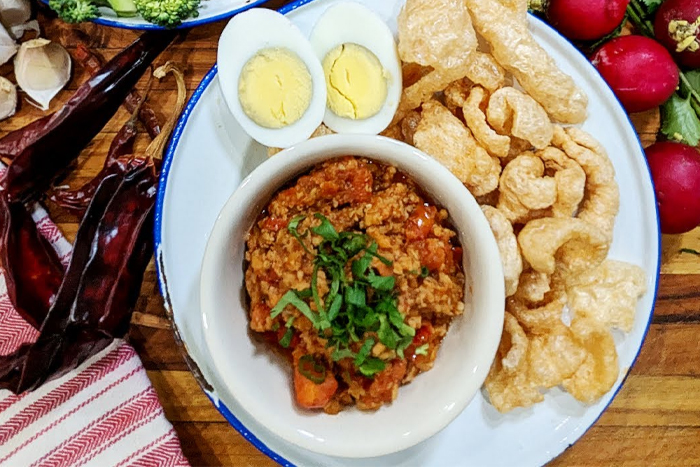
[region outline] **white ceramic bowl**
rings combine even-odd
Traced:
[[[468,404],[480,388],[489,370],[500,340],[504,311],[504,282],[498,249],[489,226],[478,205],[465,187],[445,168],[432,158],[406,144],[378,136],[360,135],[331,135],[312,139],[281,152],[263,163],[244,180],[222,209],[207,244],[201,272],[201,305],[204,332],[213,368],[229,390],[219,394],[225,404],[230,396],[253,417],[272,432],[287,441],[315,452],[342,457],[374,457],[406,449],[433,435],[449,424]],[[268,348],[249,337],[243,278],[244,237],[265,205],[282,184],[322,161],[342,155],[358,155],[395,166],[409,175],[441,206],[447,209],[463,245],[466,282],[466,314],[455,319],[438,353],[434,368],[400,389],[398,399],[373,413],[350,409],[335,415],[301,410],[295,405],[291,381],[291,369]]]

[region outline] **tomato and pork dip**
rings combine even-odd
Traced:
[[[418,374],[432,368],[441,342],[453,318],[463,313],[465,280],[462,268],[462,250],[455,232],[448,223],[448,213],[434,204],[409,177],[393,167],[362,158],[349,156],[326,161],[289,183],[272,198],[249,233],[247,239],[245,282],[249,296],[250,328],[287,355],[292,365],[295,398],[300,407],[336,413],[353,404],[364,410],[374,410],[396,399],[400,385],[408,383]]]

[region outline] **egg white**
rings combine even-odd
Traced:
[[[251,9],[231,19],[220,36],[217,55],[219,84],[225,100],[231,112],[246,133],[261,144],[271,147],[286,148],[309,138],[314,131],[322,122],[325,110],[327,95],[325,80],[321,64],[309,42],[299,29],[280,13],[267,9]],[[244,65],[261,50],[269,48],[285,48],[295,53],[306,66],[311,76],[312,83],[312,97],[308,108],[299,120],[292,124],[278,129],[265,128],[256,123],[246,115],[241,105],[238,94],[239,79]]]
[[[384,130],[391,123],[400,101],[402,90],[402,78],[400,61],[396,44],[392,32],[377,14],[362,5],[351,2],[342,2],[329,7],[318,20],[313,29],[310,38],[311,44],[321,62],[330,51],[341,44],[354,43],[362,46],[375,54],[387,74],[387,97],[381,109],[374,116],[364,119],[351,119],[338,116],[330,108],[326,108],[323,120],[328,127],[337,133],[377,134]]]

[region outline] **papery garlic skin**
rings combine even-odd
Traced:
[[[15,41],[9,34],[5,28],[0,23],[0,65],[2,65],[11,59],[16,53],[19,48]]]
[[[39,38],[22,43],[14,59],[15,75],[18,85],[27,95],[31,103],[43,110],[48,110],[50,102],[55,96],[69,81],[71,72],[71,60],[67,51],[60,45],[43,38]]]
[[[18,33],[23,33],[23,29],[18,31],[17,34],[13,29],[14,27],[28,22],[31,16],[31,6],[29,0],[0,0],[0,22],[10,33],[15,39],[18,39]]]
[[[3,120],[14,115],[17,105],[17,93],[15,85],[5,78],[0,76],[0,120]]]

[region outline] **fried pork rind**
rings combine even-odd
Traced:
[[[619,209],[619,189],[615,179],[615,174],[613,166],[606,152],[598,142],[584,131],[574,127],[565,129],[555,125],[553,144],[561,149],[581,166],[586,176],[586,193],[577,217],[596,226],[611,242],[613,234],[614,221]]]
[[[547,274],[528,269],[521,274],[518,286],[514,299],[527,304],[532,304],[541,302],[545,299],[545,295],[552,290],[550,286],[550,276]]]
[[[501,168],[497,158],[492,157],[478,144],[464,124],[446,108],[436,101],[430,101],[423,105],[420,121],[413,137],[415,146],[435,158],[444,165],[467,186],[475,196],[485,195],[496,189]]]
[[[527,336],[515,317],[506,311],[505,316],[503,334],[495,360],[485,381],[484,386],[489,395],[490,402],[498,411],[505,413],[517,407],[527,407],[544,400],[543,396],[536,387],[529,379],[529,363],[528,359],[529,343]]]
[[[550,388],[560,385],[565,380],[575,374],[586,358],[588,354],[577,341],[571,330],[559,320],[548,328],[530,337],[530,344],[528,357],[529,363],[529,379],[533,385],[543,388]]]
[[[467,56],[476,50],[478,44],[470,15],[463,0],[407,0],[398,17],[398,49],[400,58],[404,62],[417,63],[424,66],[431,66],[445,70],[458,68],[463,70]]]
[[[395,123],[401,120],[412,110],[416,109],[426,102],[432,99],[435,93],[443,90],[451,83],[464,77],[464,72],[460,69],[446,70],[435,70],[422,77],[414,84],[404,89],[399,106],[397,110],[392,123]]]
[[[618,358],[613,338],[610,332],[593,321],[583,318],[578,318],[573,320],[570,328],[581,346],[586,350],[587,354],[582,364],[573,375],[562,383],[563,388],[578,400],[589,404],[594,402],[608,392],[616,382],[619,374]]]
[[[408,144],[413,145],[413,137],[421,119],[421,114],[415,110],[409,112],[401,121],[400,125],[402,136],[402,140]]]
[[[494,234],[499,250],[503,267],[505,282],[506,297],[513,295],[516,291],[518,287],[518,282],[523,268],[523,264],[516,237],[513,230],[512,226],[506,217],[497,209],[490,206],[481,206],[482,210],[486,217]]]
[[[504,135],[500,135],[490,127],[486,121],[486,116],[483,109],[487,100],[487,95],[483,88],[479,86],[474,86],[466,99],[463,103],[463,113],[467,126],[472,132],[477,141],[492,155],[500,158],[504,158],[508,156],[510,148],[510,138]]]
[[[561,71],[550,56],[535,40],[529,31],[527,23],[522,21],[522,12],[505,6],[503,1],[491,0],[465,0],[472,17],[474,27],[486,40],[491,46],[492,53],[497,62],[513,75],[527,93],[540,103],[553,119],[565,123],[580,123],[585,120],[587,112],[587,96],[575,83],[572,78]]]
[[[523,223],[534,217],[540,217],[541,213],[533,213],[533,211],[545,209],[553,205],[557,198],[557,187],[555,179],[544,175],[545,168],[542,160],[529,151],[517,157],[507,164],[500,177],[498,209],[513,223]]]
[[[547,171],[555,170],[554,177],[557,188],[557,198],[551,208],[551,215],[555,217],[570,218],[575,214],[584,196],[586,177],[585,173],[579,164],[565,155],[562,151],[553,147],[549,147],[536,153],[544,162]]]
[[[454,114],[456,114],[456,110],[463,107],[469,94],[472,84],[468,79],[464,78],[451,82],[443,91],[445,106]]]
[[[635,265],[613,260],[606,260],[596,268],[567,278],[566,285],[569,307],[574,317],[589,319],[606,328],[611,327],[618,328],[626,332],[631,331],[634,321],[637,300],[646,292],[646,279],[644,270]]]
[[[574,218],[567,219],[561,218],[542,218],[529,221],[518,234],[518,240],[523,257],[531,266],[536,271],[552,275],[559,268],[564,275],[582,272],[597,266],[605,260],[609,246],[607,237],[592,225],[580,219]]]
[[[498,0],[503,6],[511,10],[517,14],[520,22],[527,25],[527,20],[528,0]]]
[[[489,124],[502,134],[508,134],[529,141],[536,149],[543,149],[550,144],[553,134],[553,127],[544,108],[530,96],[512,87],[504,87],[496,91],[491,95],[486,112]]]
[[[474,51],[466,60],[465,69],[466,77],[474,83],[482,86],[490,91],[494,91],[504,85],[505,81],[505,71],[492,56],[492,55],[478,51]]]
[[[562,293],[551,293],[539,303],[533,303],[527,304],[516,296],[508,299],[506,308],[528,332],[543,333],[555,328],[561,323],[562,313],[566,303],[566,296]]]

